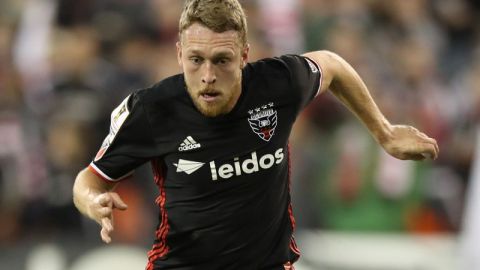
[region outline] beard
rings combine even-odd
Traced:
[[[199,90],[194,90],[187,86],[187,90],[195,106],[200,113],[207,117],[214,117],[226,114],[230,112],[234,107],[240,95],[241,91],[241,78],[232,85],[230,89],[226,91],[222,91],[217,89],[211,88],[206,88]],[[211,98],[213,101],[206,101],[206,98]]]

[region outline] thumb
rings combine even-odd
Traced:
[[[118,209],[121,210],[126,210],[128,206],[127,205],[127,204],[123,202],[123,201],[118,194],[119,193],[111,192],[110,195],[113,203],[113,207]]]

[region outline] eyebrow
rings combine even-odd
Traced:
[[[233,53],[229,52],[217,52],[219,53],[215,53],[212,58],[219,58],[230,57],[234,56]],[[193,49],[195,50],[188,51],[188,54],[201,55],[203,55],[203,52],[199,50]]]

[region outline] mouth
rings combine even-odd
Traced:
[[[200,98],[206,102],[213,102],[220,98],[221,93],[219,91],[213,90],[206,90],[208,91],[203,91],[199,93]]]

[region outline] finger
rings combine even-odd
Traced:
[[[416,160],[416,161],[428,159],[434,159],[436,158],[435,145],[427,142],[423,143],[419,142],[421,143],[417,143],[415,147],[404,153],[403,156],[399,157],[400,159],[405,160]]]
[[[439,152],[439,148],[437,143],[435,143],[433,144],[434,148],[435,154],[433,158],[432,159],[434,160],[438,158]]]
[[[108,231],[106,229],[102,228],[100,234],[103,241],[108,244],[109,243],[111,242],[111,238]]]
[[[435,146],[436,152],[437,158],[440,152],[439,147],[437,142],[435,140],[435,145],[434,143]]]
[[[432,138],[425,135],[424,139],[426,143],[427,142],[432,144],[436,144],[436,140]]]
[[[127,205],[127,204],[123,202],[123,201],[118,194],[119,193],[112,192],[111,191],[110,196],[112,200],[113,204],[114,207],[120,210],[126,210],[128,206]]]
[[[437,158],[439,153],[439,149],[437,141],[433,138],[431,138],[427,136],[424,134],[422,135],[425,135],[425,141],[433,145],[435,154],[430,158],[435,159]]]
[[[437,143],[435,139],[431,138],[430,141],[431,145],[432,143],[433,149],[433,156],[430,158],[433,160],[437,159],[437,158],[439,154],[439,148]]]
[[[98,212],[101,218],[102,217],[110,217],[112,214],[112,208],[108,207],[103,207],[99,209]]]
[[[113,232],[114,229],[113,226],[112,222],[110,218],[103,218],[101,221],[101,225],[103,230],[104,229],[109,233]]]
[[[424,143],[423,145],[422,143],[422,148],[421,155],[425,158],[427,158],[433,160],[437,158],[437,153],[435,145],[435,143]]]
[[[434,158],[434,156],[432,154],[428,153],[423,153],[421,154],[422,158],[421,160],[425,159],[429,159],[433,160]]]
[[[111,204],[111,199],[109,195],[109,194],[106,193],[98,195],[95,199],[95,203],[96,203],[102,206],[109,206],[107,205]]]

